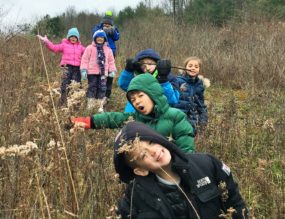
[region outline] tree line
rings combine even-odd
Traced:
[[[282,21],[285,20],[285,0],[164,0],[155,5],[152,1],[144,0],[138,4],[136,8],[127,7],[117,13],[114,13],[115,24],[119,26],[119,27],[131,20],[138,20],[142,17],[151,16],[165,16],[172,17],[177,24],[191,25],[196,24],[210,24],[216,26],[225,26],[229,22],[247,22],[251,23],[256,22],[278,20]],[[68,7],[65,12],[58,16],[54,17],[47,15],[37,22],[32,31],[34,34],[39,32],[54,37],[60,37],[72,26],[77,26],[83,36],[90,37],[91,27],[100,22],[102,15],[83,11],[77,12],[74,7]]]

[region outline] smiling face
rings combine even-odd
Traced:
[[[98,44],[104,44],[105,40],[105,38],[103,37],[96,37],[95,42]]]
[[[192,60],[188,61],[188,62],[185,67],[187,69],[186,71],[187,75],[189,75],[191,77],[195,77],[199,74],[200,70],[200,64],[198,60]]]
[[[75,36],[71,36],[70,38],[69,36],[69,41],[73,44],[77,43],[78,41],[77,37]]]
[[[140,113],[144,115],[146,115],[150,114],[153,110],[154,106],[154,103],[150,97],[145,93],[141,91],[134,91],[129,93],[129,99],[132,104],[136,110]]]
[[[141,64],[141,69],[144,73],[148,73],[147,72],[152,74],[155,71],[156,67],[156,62],[152,59],[148,58],[144,58],[139,61],[139,62],[144,64]]]
[[[126,160],[127,158],[127,162],[131,164],[134,168],[134,173],[138,175],[146,175],[150,172],[157,174],[158,174],[162,171],[161,168],[166,169],[170,166],[171,159],[171,155],[168,149],[157,143],[152,142],[148,141],[138,141],[137,144],[134,149],[127,153]]]

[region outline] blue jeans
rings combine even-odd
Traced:
[[[107,80],[105,76],[105,79],[101,79],[101,75],[88,74],[87,76],[88,80],[88,87],[86,95],[87,98],[92,98],[101,99],[105,97],[107,88]]]

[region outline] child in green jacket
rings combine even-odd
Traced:
[[[134,113],[112,112],[108,112],[94,115],[89,117],[77,117],[72,119],[72,122],[76,125],[82,126],[86,129],[121,128],[131,117],[136,121],[142,122],[158,132],[159,133],[173,141],[177,146],[185,152],[194,152],[195,148],[194,144],[193,129],[191,125],[188,121],[185,114],[181,110],[170,107],[161,87],[156,78],[147,73],[136,76],[131,82],[127,91],[127,98],[136,110]]]

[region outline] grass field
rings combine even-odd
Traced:
[[[114,207],[125,186],[119,183],[112,164],[113,140],[119,130],[106,130],[70,131],[70,116],[87,116],[93,113],[85,110],[85,96],[75,87],[69,111],[57,107],[59,82],[61,73],[58,64],[60,56],[52,54],[44,48],[44,54],[48,75],[48,80],[45,71],[39,43],[33,36],[17,36],[10,41],[2,44],[0,54],[0,94],[0,218],[115,218]],[[284,73],[285,27],[279,24],[253,25],[234,25],[222,30],[211,27],[203,27],[185,30],[182,35],[174,26],[172,33],[162,28],[150,33],[149,39],[155,38],[155,41],[148,41],[142,36],[146,31],[143,27],[146,19],[136,26],[131,23],[122,33],[122,38],[119,44],[119,51],[116,63],[119,71],[123,69],[125,59],[134,55],[138,50],[151,47],[158,50],[163,57],[169,57],[174,65],[179,65],[186,56],[195,55],[200,56],[204,61],[203,71],[211,81],[211,86],[205,91],[209,114],[209,123],[207,129],[196,138],[197,151],[212,153],[228,164],[231,168],[240,186],[241,192],[251,211],[251,218],[284,218],[285,214],[285,133],[285,106]],[[115,84],[111,101],[107,107],[108,111],[122,111],[126,102],[125,95]],[[135,26],[137,31],[132,36],[134,40],[130,39],[129,34]],[[151,29],[153,24],[149,24]]]

